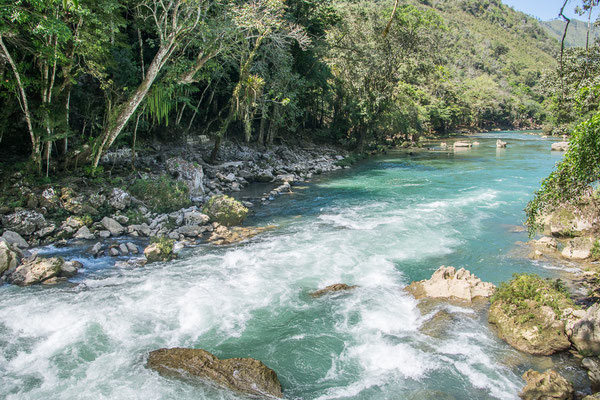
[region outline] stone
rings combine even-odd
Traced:
[[[138,247],[134,244],[130,242],[126,243],[126,245],[129,252],[133,254],[138,254],[139,252],[139,251]]]
[[[7,282],[19,286],[27,286],[42,283],[47,280],[58,276],[61,272],[64,261],[59,258],[43,258],[35,256],[35,257],[27,259],[12,272],[7,275]]]
[[[507,143],[499,139],[498,139],[496,143],[497,148],[505,148],[507,147]]]
[[[143,223],[139,225],[131,225],[128,227],[128,231],[130,234],[135,233],[136,233],[140,236],[147,237],[151,236],[151,228],[145,223]]]
[[[78,218],[72,217],[74,216],[70,216],[63,222],[62,226],[63,228],[68,227],[74,229],[78,229],[84,225],[82,221]]]
[[[109,249],[109,255],[113,257],[117,257],[121,255],[118,249],[113,247]]]
[[[587,237],[577,237],[576,239],[570,240],[561,252],[562,256],[568,259],[577,260],[584,260],[590,258],[592,249],[594,247],[595,239]]]
[[[454,147],[457,148],[468,148],[472,147],[472,144],[470,142],[462,141],[458,141],[454,143]]]
[[[98,231],[97,234],[99,238],[106,239],[110,237],[111,236],[111,232],[107,230],[100,230],[102,231]]]
[[[8,243],[4,241],[0,241],[0,277],[6,272],[16,268],[19,262],[19,255],[15,249]]]
[[[159,242],[153,243],[148,246],[144,249],[144,255],[149,263],[161,261],[167,261],[173,258],[173,239],[167,240],[163,239]]]
[[[600,356],[600,302],[593,305],[586,311],[584,316],[578,319],[569,319],[566,324],[565,330],[571,342],[580,354],[586,356]]]
[[[130,206],[132,200],[131,195],[122,189],[118,188],[113,188],[108,200],[110,206],[118,210],[123,210]]]
[[[471,302],[476,298],[486,298],[491,297],[495,289],[495,285],[483,281],[463,268],[457,270],[453,267],[448,267],[442,266],[432,275],[431,279],[412,283],[407,289],[418,299],[423,298],[454,298]]]
[[[189,190],[191,197],[203,196],[205,191],[203,185],[203,179],[204,175],[202,167],[196,164],[187,161],[178,157],[167,160],[166,165],[167,171],[175,178],[185,183]]]
[[[592,388],[595,392],[600,388],[600,359],[597,357],[587,357],[582,360],[582,366],[587,370],[587,374],[591,384]]]
[[[109,231],[112,236],[119,236],[123,234],[126,230],[122,225],[115,220],[111,218],[107,217],[105,217],[101,220],[101,224]]]
[[[142,257],[138,257],[134,258],[131,258],[125,261],[118,261],[115,263],[115,267],[120,268],[142,267],[146,265],[148,261],[146,258]]]
[[[62,194],[60,198],[62,202],[63,208],[72,214],[79,215],[87,215],[85,214],[95,215],[99,214],[98,210],[93,207],[87,203],[88,197],[84,195],[76,195],[72,189],[68,188],[62,188]]]
[[[211,198],[205,205],[202,212],[209,217],[211,221],[215,221],[222,225],[228,226],[239,225],[244,221],[248,214],[248,209],[245,207],[238,201],[228,196],[220,195]]]
[[[551,151],[559,151],[564,152],[568,150],[569,146],[569,142],[564,141],[562,142],[556,142],[551,145]]]
[[[56,209],[61,206],[60,202],[59,197],[54,188],[46,188],[42,193],[39,199],[39,203],[41,207],[44,207],[50,210]]]
[[[254,227],[236,227],[229,229],[222,225],[217,225],[212,231],[211,235],[208,240],[210,243],[218,246],[223,245],[229,245],[241,242],[252,238],[263,232],[276,228],[276,226]]]
[[[29,210],[20,210],[8,215],[3,215],[1,218],[3,226],[7,230],[13,231],[21,235],[28,236],[48,225],[43,215],[37,211]]]
[[[129,254],[129,250],[126,244],[125,243],[121,243],[119,246],[119,250],[121,254],[125,255]]]
[[[594,393],[596,394],[586,396],[581,399],[583,400],[600,400],[600,393]]]
[[[29,245],[22,236],[15,232],[6,230],[8,231],[3,232],[5,233],[0,237],[9,244],[13,246],[17,247],[21,249],[25,249],[29,248]]]
[[[495,325],[499,337],[515,348],[526,353],[536,355],[548,355],[567,350],[571,345],[565,332],[565,325],[549,306],[539,306],[535,301],[527,301],[527,307],[513,314],[510,313],[510,306],[505,305],[504,301],[495,301],[490,308],[488,318],[491,324]]]
[[[99,254],[102,248],[102,244],[101,242],[97,242],[89,251],[89,253],[95,256],[95,255]]]
[[[259,182],[263,182],[264,183],[273,181],[274,177],[272,172],[269,170],[263,170],[261,171],[255,175],[255,180]]]
[[[183,217],[183,223],[186,225],[204,225],[208,223],[210,219],[208,216],[198,211],[187,211],[189,212],[184,212]]]
[[[295,180],[295,176],[292,174],[280,174],[282,175],[278,175],[275,177],[275,181],[279,183],[293,183]]]
[[[83,267],[83,264],[77,261],[69,261],[64,263],[61,269],[60,276],[68,278],[75,276],[78,272],[79,269]]]
[[[92,234],[87,226],[83,226],[75,233],[74,237],[75,239],[86,240],[92,240],[96,237]]]
[[[352,290],[358,287],[357,285],[350,286],[346,284],[341,284],[340,283],[336,284],[330,285],[324,288],[311,293],[310,292],[310,296],[315,297],[321,297],[327,294],[339,292]]]
[[[173,349],[161,349],[150,352],[147,363],[147,367],[156,371],[160,374],[167,377],[189,378],[194,377],[200,380],[208,380],[222,387],[245,394],[262,398],[268,397],[275,398],[283,398],[281,385],[275,372],[256,359],[242,358],[220,359],[205,350],[199,349],[171,348]]]
[[[554,250],[558,249],[558,242],[555,238],[547,236],[545,236],[536,241],[533,241],[533,245]]]
[[[533,370],[529,370],[523,374],[523,379],[527,382],[520,395],[521,399],[526,400],[573,400],[575,392],[573,386],[563,377],[554,370],[548,370],[542,373]]]
[[[190,238],[198,237],[204,230],[203,228],[197,225],[186,225],[179,228],[175,231],[175,233],[183,235],[187,237],[192,237]]]

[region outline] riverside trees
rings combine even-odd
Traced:
[[[552,45],[535,26],[536,22],[493,1],[475,8],[463,0],[447,3],[411,1],[394,9],[395,1],[295,0],[53,0],[0,0],[0,139],[4,145],[31,152],[34,169],[39,172],[61,166],[97,166],[103,154],[113,146],[135,145],[137,138],[178,140],[191,135],[208,135],[215,140],[214,162],[221,137],[238,134],[241,140],[269,146],[279,138],[301,137],[340,143],[359,150],[392,140],[416,139],[420,134],[461,128],[476,129],[541,120],[539,81],[542,66],[552,63]],[[526,31],[520,31],[524,17]],[[484,36],[493,28],[493,37]]]

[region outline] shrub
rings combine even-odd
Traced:
[[[190,206],[189,190],[184,183],[176,181],[163,174],[159,179],[155,180],[139,179],[134,182],[130,189],[130,193],[137,198],[145,203],[152,211],[160,213],[166,213]]]
[[[560,279],[556,280],[543,279],[535,274],[514,274],[513,279],[509,282],[504,282],[500,285],[491,299],[492,304],[498,301],[502,302],[504,311],[509,315],[514,315],[520,311],[530,308],[530,301],[535,302],[538,307],[545,306],[550,306],[559,318],[563,309],[575,306],[569,295],[568,291],[564,284]]]

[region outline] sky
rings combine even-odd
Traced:
[[[503,0],[504,3],[518,10],[526,13],[545,21],[546,20],[550,20],[558,17],[558,14],[565,0]],[[577,16],[574,12],[575,7],[582,2],[575,0],[570,0],[570,1],[565,10],[565,14],[569,17],[575,17],[579,19],[586,20],[586,16]],[[600,10],[596,10],[593,15],[597,16]]]

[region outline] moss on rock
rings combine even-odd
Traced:
[[[248,214],[248,210],[243,204],[229,196],[223,195],[219,195],[211,198],[205,205],[203,209],[203,213],[210,217],[211,220],[225,226],[233,226],[242,224]]]

